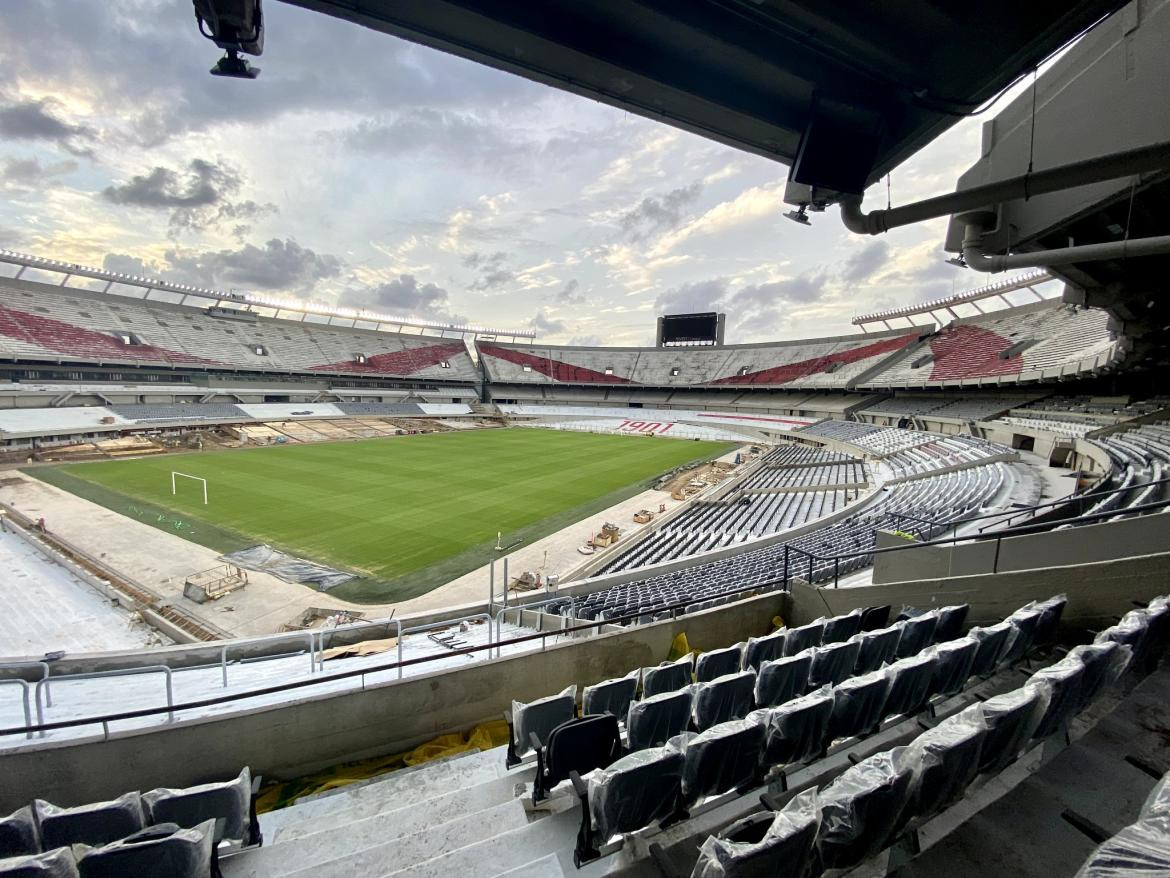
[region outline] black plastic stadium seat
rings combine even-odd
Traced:
[[[729,790],[747,788],[755,783],[759,775],[765,728],[758,722],[748,719],[723,723],[698,734],[687,734],[675,739],[682,747],[684,755],[684,767],[682,789],[684,807],[688,807],[709,796],[721,794]]]
[[[73,808],[61,808],[41,800],[34,800],[33,808],[40,829],[43,847],[47,850],[78,844],[97,845],[115,841],[137,832],[145,826],[145,817],[139,792],[131,792],[111,801],[84,805]]]
[[[67,847],[61,847],[46,852],[0,859],[0,878],[78,878],[76,861],[72,850]]]
[[[824,629],[824,620],[819,620],[796,628],[789,629],[786,640],[784,650],[784,656],[796,655],[811,646],[820,645]]]
[[[861,630],[863,612],[860,608],[848,613],[825,620],[821,643],[826,644],[840,643],[846,641]]]
[[[969,611],[969,604],[944,606],[938,610],[938,622],[935,630],[934,639],[937,644],[954,639],[960,636]]]
[[[1077,656],[1066,656],[1065,658],[1036,672],[1027,683],[1027,687],[1047,687],[1049,698],[1047,707],[1033,734],[1036,739],[1045,738],[1064,728],[1077,711],[1082,701],[1085,666]]]
[[[642,678],[643,698],[678,690],[691,684],[692,680],[693,660],[689,654],[673,662],[665,662],[655,668],[642,668]]]
[[[890,677],[883,713],[886,716],[914,714],[924,709],[933,692],[932,686],[937,670],[937,658],[933,655],[925,653],[897,660],[886,669]]]
[[[809,675],[812,663],[812,654],[807,651],[800,655],[768,661],[761,665],[757,673],[755,696],[755,704],[761,708],[778,706],[804,693],[808,687]]]
[[[961,691],[970,676],[979,645],[977,641],[967,636],[942,643],[932,649],[937,661],[933,688],[936,694],[944,696],[952,696]]]
[[[1014,627],[1014,634],[1001,661],[1007,664],[1011,665],[1023,659],[1032,647],[1037,629],[1043,615],[1042,611],[1035,609],[1021,609],[1012,614],[1006,621]]]
[[[870,757],[848,769],[822,791],[819,797],[822,814],[822,826],[817,843],[823,866],[828,869],[842,869],[851,868],[884,849],[901,821],[903,813],[910,804],[914,772],[911,758],[903,746]]]
[[[859,653],[860,643],[853,641],[831,643],[820,647],[813,647],[808,650],[812,655],[808,685],[814,689],[826,684],[837,684],[852,675]]]
[[[765,731],[764,762],[770,767],[805,762],[818,756],[827,746],[829,726],[835,703],[832,689],[826,687],[820,690],[790,701],[778,707],[755,711],[750,716],[763,724]]]
[[[675,692],[666,692],[632,703],[629,708],[626,723],[628,747],[632,751],[663,745],[671,738],[686,730],[690,721],[693,694],[687,689]]]
[[[815,790],[807,790],[789,801],[781,811],[756,813],[731,824],[717,836],[709,837],[702,846],[691,878],[759,878],[764,875],[773,878],[800,878],[812,872],[816,838],[821,821]]]
[[[504,715],[509,725],[509,745],[505,763],[509,767],[519,764],[520,758],[530,751],[532,736],[543,743],[554,728],[574,717],[576,711],[575,696],[576,686],[570,686],[557,695],[546,697],[526,704],[514,701],[511,713]]]
[[[129,875],[138,878],[204,878],[211,874],[214,842],[215,820],[209,820],[194,828],[183,829],[172,823],[160,824],[146,828],[119,841],[81,853],[78,858],[78,868],[81,878],[124,878]]]
[[[859,643],[859,651],[854,670],[854,674],[864,674],[878,669],[888,662],[894,660],[901,635],[901,628],[896,625],[857,634],[853,639]]]
[[[754,707],[753,701],[756,676],[752,671],[744,671],[720,677],[708,683],[694,684],[693,722],[697,731],[703,731],[721,723],[745,717]]]
[[[26,806],[0,820],[0,859],[11,857],[41,853],[40,837],[31,806]]]
[[[829,727],[829,739],[847,738],[867,733],[878,726],[884,714],[883,710],[889,685],[889,676],[884,669],[846,680],[832,689],[834,701]]]
[[[756,670],[765,662],[779,659],[783,654],[787,630],[782,629],[762,638],[749,638],[744,648],[742,668]]]
[[[969,711],[976,712],[989,728],[980,757],[980,772],[997,773],[1015,760],[1021,753],[1041,721],[1047,708],[1049,695],[1045,688],[1021,688],[999,695],[964,710],[959,716],[967,715]]]
[[[891,608],[890,604],[885,606],[868,607],[863,610],[860,626],[860,632],[866,632],[888,627]]]
[[[1073,648],[1068,654],[1080,659],[1085,669],[1077,711],[1082,710],[1094,701],[1103,689],[1113,684],[1125,671],[1132,655],[1127,648],[1111,641],[1101,643],[1085,644]]]
[[[532,801],[539,802],[558,784],[569,779],[571,771],[583,775],[598,768],[605,768],[621,756],[622,748],[617,718],[611,714],[596,714],[570,720],[558,726],[549,734],[547,743],[541,747],[534,747],[537,752],[537,764]]]
[[[930,611],[896,623],[903,629],[896,652],[896,658],[903,658],[917,654],[934,642],[934,633],[937,626],[938,618],[937,612]]]
[[[1041,617],[1038,622],[1034,635],[1034,641],[1037,645],[1046,646],[1055,642],[1057,638],[1059,623],[1067,603],[1067,598],[1063,595],[1058,595],[1041,602],[1035,603],[1034,608],[1041,612]]]
[[[182,828],[191,828],[211,819],[216,821],[215,843],[226,840],[246,846],[259,843],[259,828],[253,803],[255,791],[250,771],[246,766],[237,778],[223,783],[210,783],[183,789],[155,789],[143,794],[142,800],[151,823],[173,823]]]
[[[709,651],[698,656],[695,668],[695,678],[697,682],[702,683],[709,682],[719,677],[738,672],[740,667],[743,652],[739,646],[725,648]]]
[[[586,715],[609,713],[624,721],[627,715],[629,706],[634,700],[638,682],[636,673],[625,677],[603,681],[592,686],[584,686],[582,698],[582,713]]]
[[[916,817],[925,819],[941,811],[961,798],[967,787],[978,774],[982,749],[988,730],[982,719],[972,715],[951,717],[934,728],[921,733],[907,748],[922,758],[914,809]]]
[[[1005,621],[990,626],[972,628],[967,635],[979,644],[972,664],[971,675],[981,677],[989,675],[996,671],[1003,659],[1015,630],[1011,624]]]

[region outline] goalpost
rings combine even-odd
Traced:
[[[171,478],[172,495],[177,495],[177,477],[187,478],[202,483],[203,497],[203,504],[208,506],[208,498],[207,479],[175,471],[171,471]]]

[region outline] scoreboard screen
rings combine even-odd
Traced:
[[[719,316],[714,312],[662,316],[660,345],[680,344],[708,344],[713,345],[719,343]]]

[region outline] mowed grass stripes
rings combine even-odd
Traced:
[[[367,578],[330,592],[346,599],[371,601],[396,600],[420,594],[488,561],[498,531],[506,543],[528,543],[634,494],[670,468],[730,451],[734,444],[523,429],[464,431],[349,442],[278,446],[60,466],[55,473],[34,469],[27,471],[118,510],[118,497],[140,501],[177,513],[192,524],[192,538],[203,543],[201,532],[229,530],[257,542],[267,542],[291,553],[361,573]],[[203,506],[199,483],[180,478],[177,495],[171,495],[171,470],[208,479],[209,505]],[[87,492],[77,479],[106,490]]]

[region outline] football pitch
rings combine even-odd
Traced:
[[[224,552],[265,542],[295,555],[352,571],[362,577],[331,590],[330,595],[359,602],[385,602],[414,597],[489,561],[499,531],[505,545],[529,543],[646,489],[657,476],[679,465],[725,453],[735,444],[512,428],[462,431],[357,441],[215,451],[30,469],[26,472],[107,507]],[[180,478],[172,496],[171,471],[207,479],[208,504],[204,506],[202,483]]]

